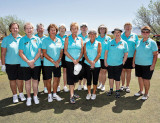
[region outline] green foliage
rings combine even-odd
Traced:
[[[24,35],[25,34],[24,31],[24,25],[25,21],[18,18],[17,16],[13,15],[8,15],[10,16],[0,17],[0,33],[6,36],[10,34],[9,29],[9,25],[13,22],[17,22],[19,24],[20,28],[19,29],[19,33],[20,35]]]
[[[148,7],[141,6],[138,10],[136,14],[136,17],[133,22],[136,26],[141,27],[146,25],[150,26],[151,30],[152,28],[152,33],[155,34],[160,34],[160,0],[158,0],[154,2],[151,0],[148,6]]]

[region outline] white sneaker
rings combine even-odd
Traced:
[[[56,94],[55,96],[53,93],[53,99],[57,100],[58,101],[62,101],[62,98]]]
[[[32,105],[31,101],[31,97],[27,98],[26,104],[27,106],[31,106]]]
[[[145,93],[141,99],[144,100],[146,100],[150,97],[147,95]]]
[[[68,92],[69,91],[67,87],[68,86],[64,86],[63,90],[64,88],[64,92]]]
[[[18,98],[17,94],[15,95],[13,95],[13,103],[18,103],[19,101],[18,102]]]
[[[53,100],[52,94],[48,94],[48,102],[52,102]]]
[[[105,86],[103,85],[102,84],[101,91],[105,91]]]
[[[126,87],[125,91],[128,93],[130,93],[130,88],[128,87]]]
[[[84,84],[83,88],[85,91],[88,90],[87,86],[85,85]]]
[[[78,90],[82,90],[82,89],[81,85],[78,85]]]
[[[125,86],[121,86],[120,91],[123,91],[125,88]]]
[[[102,83],[99,83],[98,87],[97,88],[97,89],[101,89],[102,87]]]
[[[92,94],[91,99],[94,100],[96,99],[96,94]]]
[[[35,96],[33,97],[34,101],[35,104],[39,104],[39,100],[37,96]]]
[[[19,97],[21,101],[25,101],[26,99],[23,93],[19,93]]]
[[[44,93],[48,93],[47,87],[44,87]]]
[[[60,92],[60,86],[57,87],[57,92]]]
[[[91,94],[87,94],[86,99],[89,100],[91,99]]]
[[[133,95],[135,96],[139,97],[137,96],[142,96],[144,93],[140,91],[137,93]]]

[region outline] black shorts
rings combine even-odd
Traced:
[[[23,80],[24,79],[23,76],[22,69],[19,64],[11,65],[13,64],[6,64],[6,72],[8,76],[8,79],[11,80],[18,80],[16,79],[20,80]]]
[[[26,81],[31,79],[38,80],[39,76],[39,75],[41,68],[40,66],[35,66],[33,69],[29,67],[22,67],[22,71],[24,76],[24,80]]]
[[[66,63],[65,59],[65,55],[64,52],[62,58],[61,63],[62,63],[61,67],[66,68]]]
[[[89,65],[85,64],[86,75],[87,79],[86,77],[87,81],[87,85],[90,86],[92,81],[92,77],[93,79],[93,85],[97,85],[99,76],[100,68],[101,67],[97,68],[91,69]]]
[[[152,71],[150,71],[150,66],[152,65],[145,66],[139,65],[135,65],[135,75],[138,77],[142,77],[144,79],[150,80],[152,77],[154,70]]]
[[[123,67],[125,69],[133,69],[132,65],[133,59],[133,57],[129,58],[128,57]]]
[[[79,79],[82,80],[83,78],[86,79],[86,74],[85,65],[84,60],[85,62],[85,58],[83,57],[81,62],[80,62],[82,66],[81,74],[80,75]]]
[[[41,68],[39,75],[38,81],[40,81],[41,72],[42,70],[43,80],[48,80],[46,79],[44,74],[45,74],[44,70],[43,61],[41,61],[41,63],[40,70]]]
[[[109,68],[104,65],[104,59],[100,59],[101,65],[102,70],[103,69],[106,69]]]
[[[77,83],[80,79],[82,75],[82,69],[78,75],[74,75],[73,71],[74,73],[74,64],[75,63],[71,62],[66,61],[66,62],[67,70],[66,68],[67,76],[67,84],[70,85],[74,85],[74,83]],[[80,62],[79,62],[80,64],[82,63]]]
[[[120,81],[120,78],[123,67],[123,65],[118,65],[120,66],[108,66],[108,78],[110,79],[114,79],[116,81]]]
[[[52,78],[52,72],[54,76],[55,77],[61,77],[61,67],[60,65],[57,69],[55,66],[44,66],[45,77],[46,79],[47,80]]]

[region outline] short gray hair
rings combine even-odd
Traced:
[[[36,28],[37,30],[39,26],[45,27],[44,26],[42,23],[38,23],[36,26]]]

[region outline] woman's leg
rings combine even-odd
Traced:
[[[28,98],[32,96],[30,95],[31,91],[31,79],[26,81],[25,80],[25,85],[27,96]]]
[[[32,84],[34,96],[37,96],[38,90],[38,80],[36,80],[32,79]]]
[[[13,95],[17,94],[17,89],[16,80],[10,80],[10,87],[13,94]]]

